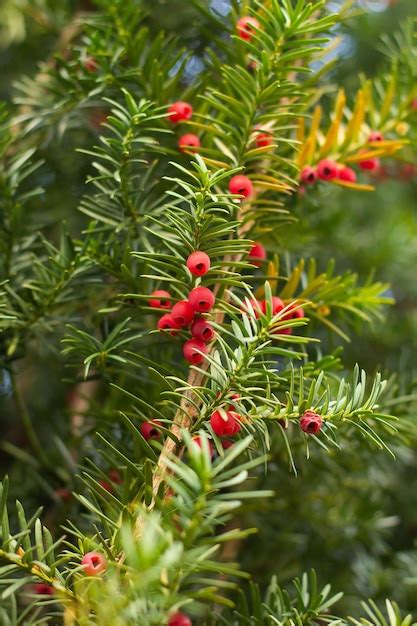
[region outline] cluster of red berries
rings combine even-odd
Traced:
[[[209,313],[215,304],[215,296],[211,290],[203,286],[199,286],[192,289],[188,295],[188,299],[177,302],[172,308],[170,312],[162,316],[158,322],[158,329],[162,331],[169,331],[172,335],[176,335],[180,329],[191,327],[192,338],[185,342],[183,348],[183,355],[188,362],[195,365],[201,364],[207,351],[207,344],[213,340],[215,332],[211,324],[203,315]],[[204,275],[210,270],[210,259],[206,253],[199,251],[191,253],[187,260],[187,266],[192,274],[199,277]],[[171,296],[167,291],[157,290],[152,293],[148,304],[153,308],[164,309],[171,309]]]
[[[280,318],[283,320],[289,320],[300,319],[305,316],[304,309],[300,307],[297,307],[295,303],[291,303],[287,306],[278,296],[273,296],[271,301],[272,309],[272,315],[277,315],[286,308],[287,310],[285,314]],[[254,298],[251,302],[252,307],[257,318],[261,315],[265,315],[267,311],[267,301],[265,300],[261,301]],[[281,334],[292,335],[292,327],[288,328],[280,328],[274,331],[274,334]]]
[[[300,178],[301,182],[305,185],[312,185],[319,179],[323,181],[340,180],[353,183],[357,180],[356,172],[351,168],[345,165],[339,165],[334,161],[330,159],[322,159],[316,167],[308,166],[302,170]],[[380,165],[379,159],[375,157],[370,158],[365,158],[358,163],[362,170],[373,171],[377,170]],[[372,143],[383,141],[383,134],[377,131],[375,131],[370,134],[368,141]]]
[[[300,427],[303,432],[307,434],[318,434],[321,429],[323,424],[323,420],[321,416],[311,410],[306,410],[300,419]]]
[[[242,417],[235,409],[234,404],[228,404],[227,407],[223,407],[213,412],[210,418],[210,424],[213,431],[218,437],[232,437],[238,434],[241,429],[241,423]],[[240,394],[235,393],[230,396],[230,400],[235,401],[240,399]]]
[[[183,101],[177,101],[170,105],[168,109],[168,117],[173,124],[177,124],[183,121],[190,120],[193,114],[193,108],[190,103]],[[189,151],[197,151],[201,145],[199,137],[192,133],[186,133],[179,138],[178,143],[179,150],[182,152]]]

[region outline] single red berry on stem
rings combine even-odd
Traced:
[[[92,576],[97,575],[103,572],[107,569],[107,562],[105,556],[98,552],[87,552],[83,557],[81,561],[84,571],[88,576]]]
[[[140,431],[142,435],[146,440],[160,439],[162,435],[161,431],[155,426],[161,425],[161,421],[155,419],[150,421],[142,423],[140,427]]]
[[[249,252],[249,258],[253,264],[259,267],[261,266],[263,261],[267,258],[267,253],[263,245],[257,242],[255,242],[251,248]]]
[[[319,178],[324,181],[328,181],[332,180],[337,177],[338,169],[337,163],[329,159],[324,159],[319,162],[317,169],[317,173]]]
[[[255,139],[255,144],[256,142],[257,147],[267,147],[272,145],[274,140],[273,135],[271,132],[267,132],[263,131],[265,132],[257,132]]]
[[[181,152],[185,152],[187,150],[191,151],[196,152],[201,145],[199,137],[196,135],[191,133],[187,133],[180,137],[178,141],[178,146]]]
[[[204,252],[200,251],[196,251],[189,255],[187,262],[187,266],[190,271],[193,275],[200,276],[204,275],[209,271],[211,262],[210,261],[210,257]]]
[[[189,339],[184,343],[183,350],[183,354],[185,359],[191,364],[197,365],[201,364],[204,360],[204,355],[208,352],[207,346],[204,342],[196,339]]]
[[[196,436],[192,438],[192,442],[201,449],[203,448],[202,440],[200,436]],[[207,440],[209,451],[209,452],[211,459],[214,455],[214,449],[212,444],[210,440]]]
[[[243,175],[235,175],[230,179],[229,184],[229,189],[230,193],[237,195],[241,195],[247,198],[251,196],[253,192],[253,186],[251,180],[247,176]]]
[[[304,317],[305,316],[304,309],[301,307],[295,308],[298,306],[294,303],[290,303],[288,306],[288,309],[286,313],[283,317],[282,319],[286,320],[291,319],[299,319]]]
[[[371,142],[378,142],[383,141],[384,138],[382,133],[378,131],[372,131],[370,135],[368,141]]]
[[[307,410],[300,418],[300,427],[302,431],[308,434],[317,434],[321,429],[323,424],[323,420],[321,416],[311,410]]]
[[[34,594],[35,593],[39,595],[52,595],[54,594],[54,590],[52,586],[46,583],[35,583],[33,587]]]
[[[255,29],[259,29],[260,25],[257,19],[253,17],[249,16],[244,16],[237,21],[236,26],[239,37],[247,41],[250,41],[254,33],[255,33]]]
[[[241,427],[240,421],[241,417],[237,412],[233,411],[222,411],[214,411],[210,418],[210,424],[212,428],[214,433],[219,436],[231,436],[236,434],[240,431]]]
[[[206,287],[201,286],[195,288],[191,290],[188,297],[188,301],[194,312],[205,313],[210,311],[213,307],[215,302],[215,297],[212,291]]]
[[[310,185],[314,184],[317,180],[318,176],[316,168],[310,166],[306,166],[302,171],[300,177],[301,182],[304,184]]]
[[[184,120],[189,120],[192,116],[193,112],[193,108],[188,102],[182,101],[177,101],[170,105],[168,109],[168,116],[172,123],[178,123]]]
[[[68,489],[64,487],[60,488],[59,488],[54,491],[55,495],[65,502],[69,501],[71,499],[72,495],[71,491]]]
[[[191,327],[191,331],[193,338],[203,342],[208,343],[214,339],[215,332],[212,326],[208,321],[203,318],[197,318],[193,323]]]
[[[164,309],[169,309],[171,302],[171,297],[168,291],[162,290],[155,290],[151,295],[150,293],[150,298],[148,302],[149,306],[153,308]]]
[[[98,67],[98,64],[95,58],[91,57],[88,57],[84,62],[84,66],[87,71],[92,73],[97,71]]]
[[[342,166],[338,171],[337,178],[340,180],[353,183],[356,182],[357,178],[355,171],[351,168],[346,166]]]
[[[185,327],[190,325],[194,317],[194,309],[187,300],[183,300],[176,303],[173,307],[171,313],[172,318],[175,324],[179,327]]]
[[[122,484],[123,482],[123,480],[121,476],[119,471],[116,469],[114,468],[109,471],[109,477],[112,482],[116,484]]]
[[[272,314],[275,315],[285,308],[285,304],[284,303],[279,297],[273,296],[272,299]],[[266,312],[267,301],[265,299],[261,304],[261,308],[263,313],[265,314]]]
[[[98,482],[104,490],[105,489],[107,492],[112,493],[113,493],[114,489],[113,490],[113,485],[107,481],[103,480],[99,480]]]
[[[295,309],[296,304],[292,303],[288,307],[286,313],[282,316],[281,320],[286,320],[299,319],[304,317],[304,309],[300,307]],[[273,331],[273,334],[291,335],[293,331],[292,326],[287,328],[278,328]]]
[[[158,330],[165,331],[171,331],[172,336],[173,334],[174,336],[180,327],[174,320],[171,314],[170,313],[162,316],[158,321],[157,326]]]
[[[374,171],[378,169],[380,165],[380,163],[379,159],[375,157],[371,157],[363,160],[359,163],[361,169],[363,170],[370,171]]]

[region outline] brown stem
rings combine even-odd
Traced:
[[[153,510],[157,495],[168,471],[166,460],[177,454],[179,445],[175,441],[181,441],[181,430],[188,430],[200,411],[195,407],[195,402],[193,398],[194,388],[202,385],[208,365],[207,360],[201,368],[204,371],[191,370],[187,381],[188,387],[184,394],[179,407],[174,417],[170,430],[175,438],[167,437],[159,457],[153,480],[153,498],[147,510]],[[139,540],[142,533],[144,520],[140,516],[135,524],[134,535],[135,540]],[[238,238],[243,237],[253,227],[253,222],[249,221],[242,224],[238,231]],[[225,313],[222,309],[215,312],[214,321],[218,324],[223,323]],[[244,255],[240,254],[224,259],[232,264],[241,260]],[[221,286],[217,284],[213,290],[216,296]],[[226,291],[223,301],[228,302],[230,297]]]

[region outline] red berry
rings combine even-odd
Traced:
[[[68,489],[64,487],[60,488],[59,488],[54,491],[55,495],[65,502],[69,501],[71,499],[72,495],[71,491]]]
[[[190,271],[193,275],[199,276],[203,276],[209,271],[210,267],[210,258],[205,252],[197,251],[188,256],[187,262],[187,266]]]
[[[205,343],[196,339],[189,339],[184,343],[183,350],[183,354],[185,359],[191,364],[197,365],[201,364],[204,360],[204,355],[207,354],[208,349]]]
[[[383,141],[384,138],[382,133],[378,131],[372,131],[370,135],[368,141],[371,142],[378,142]]]
[[[338,172],[338,168],[337,164],[333,161],[329,159],[324,159],[320,161],[317,167],[317,172],[318,176],[321,180],[328,181],[332,180],[336,177]]]
[[[296,304],[292,303],[288,307],[286,313],[280,318],[283,320],[289,320],[303,318],[304,316],[304,312],[303,308],[299,308],[295,309]],[[293,331],[292,327],[287,328],[277,328],[273,330],[273,334],[291,335]]]
[[[212,326],[208,321],[203,318],[197,318],[193,323],[191,327],[191,331],[193,338],[203,342],[208,343],[214,339],[215,332]]]
[[[411,103],[411,107],[413,110],[417,110],[417,98],[416,98],[414,99],[413,99]]]
[[[123,480],[118,470],[116,469],[111,469],[109,472],[109,477],[112,482],[116,484],[122,484],[123,482]]]
[[[240,431],[241,427],[240,421],[241,417],[237,412],[233,411],[217,410],[211,415],[210,420],[210,424],[212,428],[214,433],[219,436],[231,436],[236,434]]]
[[[229,189],[230,193],[237,195],[241,195],[247,198],[253,193],[253,186],[251,180],[247,176],[241,175],[236,175],[231,178],[229,182]]]
[[[275,315],[285,308],[285,304],[284,303],[279,297],[273,296],[272,299],[272,314]],[[264,300],[261,304],[261,308],[263,313],[265,314],[266,312],[266,308],[267,302]]]
[[[193,319],[194,315],[194,310],[190,304],[187,300],[183,300],[176,303],[173,307],[171,313],[172,318],[177,327],[185,327],[190,325]]]
[[[164,309],[169,309],[171,301],[170,299],[171,297],[168,291],[162,290],[157,290],[150,294],[151,298],[148,302],[149,306],[153,308]]]
[[[206,287],[201,286],[195,288],[191,290],[188,297],[188,301],[194,312],[206,313],[212,309],[214,305],[215,301],[215,297],[212,291]]]
[[[252,37],[255,32],[255,29],[259,29],[260,26],[258,21],[255,17],[246,16],[241,18],[237,22],[236,26],[238,33],[239,37],[245,40],[249,41]]]
[[[221,443],[224,450],[226,450],[233,446],[234,444],[234,442],[226,439],[223,439]]]
[[[171,314],[164,314],[159,320],[157,324],[157,326],[158,330],[165,331],[172,331],[171,333],[172,335],[176,334],[176,332],[180,327],[174,320]]]
[[[318,177],[316,169],[310,166],[306,166],[302,171],[300,177],[301,182],[304,184],[310,185],[315,183],[316,182]]]
[[[150,421],[142,423],[140,427],[140,431],[143,437],[147,440],[160,439],[162,434],[160,430],[154,426],[157,425],[161,425],[161,421],[155,419]]]
[[[255,242],[251,248],[249,254],[249,258],[252,262],[252,263],[258,267],[262,266],[262,262],[267,258],[267,254],[265,249],[263,245],[257,242]]]
[[[272,145],[274,139],[272,133],[268,132],[260,132],[256,134],[255,142],[258,148],[259,147],[267,147]]]
[[[302,431],[308,434],[317,434],[321,429],[323,424],[323,420],[321,416],[310,410],[308,410],[300,417],[300,427]]]
[[[192,438],[192,442],[201,449],[202,449],[202,440],[200,436],[196,436]],[[210,440],[207,440],[208,445],[209,449],[210,457],[212,458],[214,455],[214,449],[212,444]]]
[[[351,168],[346,166],[342,166],[338,171],[337,178],[344,181],[354,183],[357,179],[355,171]]]
[[[292,303],[287,306],[289,307],[288,308],[286,314],[284,315],[282,319],[286,320],[293,319],[302,318],[305,316],[304,309],[300,307],[296,308],[296,304]]]
[[[88,57],[84,62],[84,66],[87,71],[92,73],[98,70],[98,64],[96,60],[92,57]]]
[[[172,123],[177,123],[183,120],[187,120],[191,118],[193,113],[193,108],[189,103],[182,101],[178,101],[170,105],[168,109],[168,116]]]
[[[103,480],[99,480],[98,482],[101,486],[104,489],[108,492],[111,493],[113,493],[113,486],[108,482]]]
[[[83,567],[84,571],[88,576],[92,576],[97,575],[103,572],[107,569],[107,562],[105,556],[98,552],[87,552],[83,557],[81,563]]]
[[[46,583],[35,583],[33,586],[33,590],[35,594],[42,595],[50,595],[54,594],[54,590],[52,586]]]
[[[200,141],[198,136],[194,134],[188,133],[180,137],[178,142],[178,146],[181,152],[185,152],[187,150],[191,151],[196,152],[201,145]]]
[[[362,161],[359,164],[362,170],[374,171],[379,168],[380,162],[378,158],[372,157],[374,158],[369,158]]]

